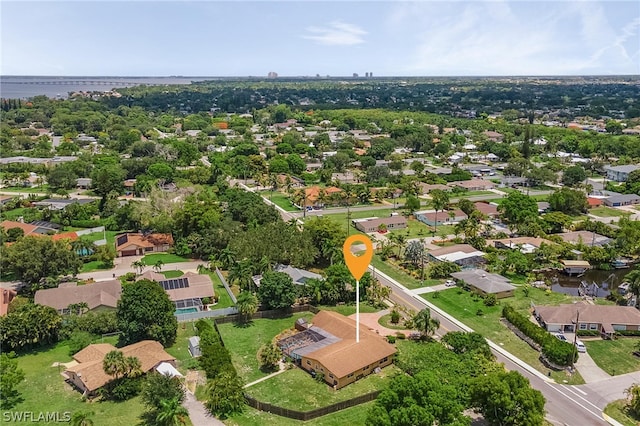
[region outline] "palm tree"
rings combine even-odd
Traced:
[[[162,260],[158,259],[153,266],[154,271],[159,273],[161,271],[164,264],[164,263]]]
[[[406,236],[398,233],[396,236],[396,240],[398,245],[398,259],[402,258],[401,257],[401,252],[404,247],[404,245],[406,241]]]
[[[143,262],[140,260],[138,260],[131,263],[131,267],[135,269],[138,273],[140,276],[147,265]]]
[[[274,174],[270,174],[269,177],[269,183],[271,191],[270,192],[270,202],[274,191],[278,189],[279,183],[278,177]]]
[[[243,290],[251,290],[254,285],[252,277],[252,266],[249,260],[243,260],[234,264],[229,271],[229,275],[228,278],[230,283],[237,285]]]
[[[73,414],[70,421],[70,426],[93,426],[94,424],[93,420],[89,417],[94,415],[94,412],[90,411],[78,411]]]
[[[228,247],[226,247],[222,250],[221,250],[217,257],[217,258],[220,262],[222,267],[223,268],[228,270],[231,266],[231,265],[235,264],[235,253]]]
[[[326,239],[323,243],[321,248],[322,254],[324,258],[329,260],[331,265],[333,265],[335,260],[342,260],[343,256],[342,247],[337,244],[333,239]]]
[[[413,323],[415,328],[424,336],[429,336],[433,335],[440,325],[439,320],[431,317],[430,309],[426,308],[416,314],[413,318]]]
[[[629,282],[629,292],[635,296],[636,296],[636,307],[640,306],[640,269],[635,269],[625,276],[625,281]]]
[[[117,350],[113,350],[106,354],[103,360],[103,369],[105,373],[117,379],[119,377],[125,373],[127,369],[126,359],[122,351]]]
[[[161,400],[159,409],[156,416],[156,424],[160,426],[175,426],[186,425],[189,413],[181,404],[178,398],[173,398],[168,400]]]
[[[256,296],[252,293],[248,291],[241,291],[237,298],[236,306],[243,319],[243,322],[247,322],[249,317],[257,311],[259,302]]]
[[[434,233],[435,234],[437,230],[437,214],[439,210],[442,211],[448,206],[450,199],[448,193],[442,190],[434,189],[436,190],[431,191],[430,194],[432,198],[432,204],[434,208],[435,212],[435,216]]]

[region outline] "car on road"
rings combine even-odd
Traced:
[[[578,352],[584,353],[587,352],[586,345],[585,347],[584,343],[579,340],[577,340],[575,341],[575,345],[576,347]]]
[[[559,339],[559,340],[564,341],[566,342],[567,340],[565,336],[561,333],[554,333],[554,336]]]

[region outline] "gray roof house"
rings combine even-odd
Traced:
[[[109,280],[82,285],[77,285],[77,283],[64,283],[56,288],[44,289],[36,291],[34,298],[34,303],[51,307],[62,313],[69,313],[68,306],[72,304],[86,303],[89,310],[110,309],[115,309],[120,298],[122,290],[121,284],[119,280]]]
[[[322,279],[324,278],[320,275],[312,272],[286,265],[279,264],[274,267],[274,272],[281,272],[286,274],[290,276],[294,284],[301,285],[305,285],[306,281],[310,279]],[[262,275],[257,275],[252,277],[253,280],[258,288],[262,279]]]
[[[513,296],[515,286],[511,285],[508,279],[500,275],[489,273],[480,269],[469,269],[450,274],[451,276],[466,283],[473,291],[482,295],[495,294],[497,298],[503,298]]]
[[[603,203],[607,206],[612,207],[616,207],[623,206],[640,204],[640,197],[636,194],[620,194],[618,195],[611,196],[603,199]]]
[[[630,172],[640,169],[640,165],[622,165],[620,166],[605,166],[604,170],[607,176],[607,179],[619,182],[625,182],[627,179]]]

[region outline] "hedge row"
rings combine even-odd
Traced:
[[[525,316],[517,312],[511,306],[507,305],[503,308],[502,316],[527,336],[542,347],[542,354],[552,363],[562,366],[566,366],[570,365],[577,360],[577,352],[572,344],[558,339],[542,328],[533,323]]]
[[[211,322],[205,319],[200,319],[195,324],[200,340],[199,344],[201,355],[199,359],[200,366],[205,372],[208,379],[215,379],[223,373],[228,372],[234,376],[238,375],[232,363],[229,351],[224,347],[220,336],[211,323]]]

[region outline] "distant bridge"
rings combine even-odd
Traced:
[[[138,82],[116,81],[94,80],[75,80],[45,81],[37,80],[35,81],[6,81],[2,83],[5,84],[35,85],[106,85],[113,86],[134,85],[147,84],[144,82]]]

